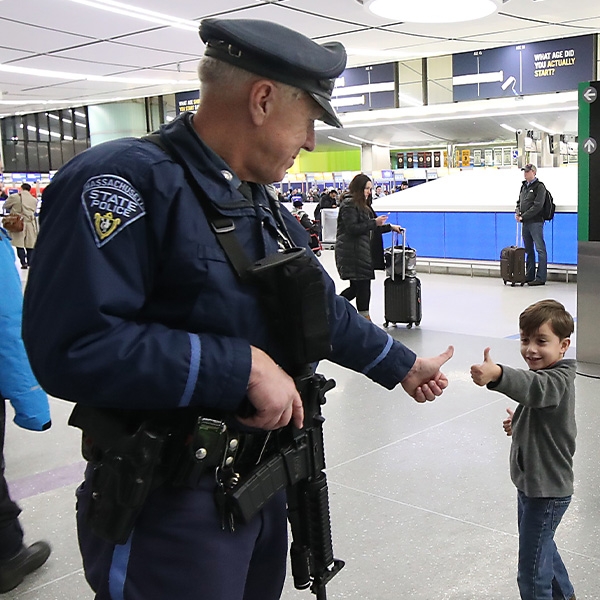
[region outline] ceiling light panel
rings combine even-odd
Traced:
[[[449,23],[469,21],[486,17],[494,13],[498,7],[497,0],[367,0],[361,0],[365,7],[375,15],[391,20],[418,23]]]

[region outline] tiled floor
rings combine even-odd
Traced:
[[[452,343],[456,354],[445,370],[452,382],[442,397],[431,403],[417,405],[400,390],[386,391],[363,377],[326,362],[319,370],[338,381],[324,408],[329,487],[335,555],[347,561],[345,569],[327,586],[328,599],[387,600],[519,600],[516,585],[516,494],[508,474],[509,439],[503,433],[501,423],[510,400],[472,384],[468,372],[471,364],[481,361],[484,347],[489,346],[495,360],[522,367],[516,338],[518,313],[533,301],[549,296],[561,301],[576,316],[576,284],[552,283],[540,288],[506,288],[498,279],[443,275],[423,275],[423,320],[420,328],[390,328],[391,334],[423,356],[437,354]],[[7,476],[15,496],[20,498],[28,542],[44,537],[55,549],[48,563],[5,598],[29,600],[90,600],[93,596],[83,578],[74,527],[74,492],[81,468],[78,432],[65,424],[71,405],[52,399],[53,429],[40,435],[8,425],[6,449]],[[559,529],[556,539],[574,582],[578,600],[598,600],[600,577],[600,479],[598,465],[598,446],[600,381],[578,376],[578,450],[575,458],[576,488],[574,499]],[[383,276],[374,282],[371,314],[375,322],[383,323]],[[307,591],[296,591],[289,580],[282,598],[289,600],[314,597]],[[322,259],[330,273],[334,273],[333,252],[325,250]]]

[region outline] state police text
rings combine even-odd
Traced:
[[[96,207],[101,210],[111,211],[113,214],[117,214],[126,217],[130,217],[136,214],[139,209],[138,203],[124,196],[120,196],[112,191],[98,189],[94,190],[90,190],[87,195],[90,203],[90,207]]]

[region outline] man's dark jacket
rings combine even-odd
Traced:
[[[546,193],[546,189],[543,183],[535,178],[534,182],[527,186],[527,181],[523,181],[517,204],[516,211],[522,217],[522,221],[526,223],[533,222],[544,222],[543,210]]]

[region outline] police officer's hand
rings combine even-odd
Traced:
[[[303,425],[303,405],[299,394],[292,378],[271,359],[268,355],[258,348],[251,346],[252,358],[252,363],[247,393],[250,402],[257,411],[249,418],[239,418],[240,422],[248,426],[268,430],[278,429],[286,425],[292,420],[294,425],[299,428]]]
[[[429,358],[417,358],[413,366],[404,379],[401,384],[405,391],[418,402],[433,401],[436,396],[440,396],[448,385],[448,379],[440,370],[441,366],[450,359],[453,355],[454,350],[453,346],[449,346],[446,351],[435,357]]]

